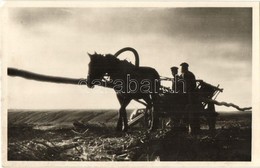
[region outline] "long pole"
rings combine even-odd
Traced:
[[[40,81],[44,82],[48,82],[64,84],[72,84],[76,85],[78,84],[82,84],[84,80],[86,81],[86,79],[83,78],[79,79],[73,78],[61,77],[45,75],[40,74],[27,71],[14,68],[8,68],[8,70],[7,72],[9,76],[18,77],[27,78],[25,79]]]

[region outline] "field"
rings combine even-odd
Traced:
[[[208,132],[207,127],[202,123],[203,131],[198,135],[194,136],[180,130],[176,130],[168,128],[150,132],[139,126],[132,127],[127,133],[116,132],[115,127],[117,119],[117,110],[8,110],[8,160],[30,161],[34,160],[49,161],[62,161],[66,160],[73,161],[152,161],[156,160],[165,161],[251,161],[251,112],[240,112],[220,113],[217,123],[217,128],[216,133],[212,134]],[[131,110],[127,112],[130,116]]]

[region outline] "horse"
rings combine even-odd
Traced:
[[[149,129],[153,130],[157,127],[159,118],[156,115],[157,103],[159,95],[160,81],[160,77],[158,73],[154,68],[148,67],[142,67],[136,66],[129,62],[125,60],[121,60],[111,54],[102,55],[95,52],[94,54],[88,54],[90,58],[89,67],[87,78],[87,87],[92,88],[96,85],[101,85],[106,87],[113,88],[116,93],[117,98],[120,104],[120,107],[118,112],[119,116],[116,128],[117,131],[128,131],[128,122],[127,117],[126,108],[132,100],[143,100],[146,104],[146,113],[150,110],[154,111],[153,114],[154,119]],[[109,79],[105,79],[105,77],[109,77]]]

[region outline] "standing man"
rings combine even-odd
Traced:
[[[178,92],[178,88],[177,87],[178,85],[177,84],[179,76],[178,75],[178,67],[174,66],[172,68],[171,66],[172,77],[173,75],[172,85],[172,89],[174,92],[174,93]]]
[[[172,77],[173,75],[172,85],[172,89],[174,92],[175,93],[184,93],[185,82],[183,78],[182,80],[182,77],[178,75],[178,67],[174,66],[172,68],[171,66]]]
[[[180,64],[181,68],[181,73],[182,80],[183,78],[185,82],[185,86],[184,90],[187,94],[188,98],[187,107],[189,121],[191,129],[191,133],[195,134],[199,132],[200,131],[199,116],[198,111],[199,113],[199,103],[197,97],[196,93],[195,95],[196,83],[196,79],[194,74],[190,71],[189,70],[189,66],[186,62],[182,62],[184,63]]]
[[[190,71],[189,71],[188,67],[189,69],[189,65],[185,62],[181,64],[180,63],[181,69],[181,74],[182,72],[181,76],[183,80],[184,78],[185,83],[185,87],[184,91],[189,94],[190,93],[194,92],[196,87],[196,79],[194,74]]]

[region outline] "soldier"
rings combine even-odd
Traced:
[[[199,118],[199,102],[196,95],[195,91],[196,87],[196,79],[194,74],[190,71],[189,70],[189,65],[185,62],[181,64],[180,63],[181,69],[181,74],[182,72],[181,78],[183,78],[185,82],[185,86],[184,90],[187,94],[188,98],[188,103],[187,108],[189,121],[191,129],[191,133],[195,133],[194,134],[198,133],[200,129]]]
[[[173,90],[175,94],[171,95],[175,97],[176,97],[176,95],[177,94],[179,94],[178,96],[185,96],[183,95],[179,95],[183,93],[184,87],[185,82],[184,81],[178,74],[178,67],[174,66],[172,68],[171,66],[172,77],[173,75],[172,84],[172,90]],[[183,123],[184,122],[183,119],[185,114],[180,111],[176,111],[176,109],[172,109],[172,114],[173,112],[174,116],[172,116],[170,122],[168,122],[169,126],[173,121],[173,128],[177,130],[185,130]],[[175,103],[177,102],[172,102]]]
[[[176,94],[177,91],[177,84],[176,86],[179,77],[178,74],[178,67],[174,66],[172,68],[171,66],[172,77],[173,75],[172,86],[172,91],[173,89]]]
[[[188,68],[190,66],[185,62],[179,65],[182,67],[181,70],[181,78],[184,79],[185,83],[185,90],[183,90],[187,93],[191,93],[194,92],[194,91],[196,87],[196,80],[195,75],[191,72],[190,72]]]
[[[178,67],[174,66],[172,68],[171,66],[171,71],[173,76],[172,85],[172,89],[174,92],[175,93],[184,93],[184,87],[185,83],[183,79],[182,80],[181,76],[178,75]]]

